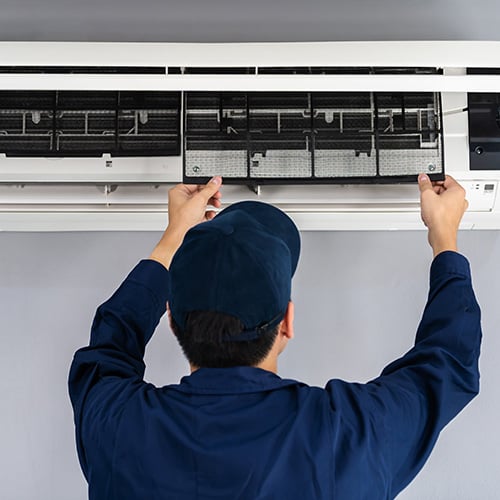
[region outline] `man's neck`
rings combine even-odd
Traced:
[[[268,357],[254,367],[269,371],[275,374],[279,373],[278,372],[277,359],[276,357]],[[190,364],[190,369],[191,373],[194,373],[199,367]]]
[[[278,372],[277,359],[276,357],[271,358],[269,357],[264,359],[261,363],[260,363],[255,367],[260,368],[269,371],[275,374],[279,373]]]

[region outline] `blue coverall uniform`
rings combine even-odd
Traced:
[[[143,381],[145,347],[165,311],[169,295],[169,271],[153,260],[141,261],[109,300],[98,308],[92,327],[90,345],[76,352],[70,373],[69,390],[74,410],[78,456],[89,487],[89,500],[311,500],[315,499],[366,500],[392,499],[414,478],[428,457],[443,427],[479,392],[478,360],[481,340],[480,311],[473,292],[468,261],[456,252],[441,252],[431,265],[429,296],[412,350],[385,368],[379,377],[365,384],[331,380],[324,389],[281,378],[268,371],[252,367],[213,369],[201,368],[177,384],[159,388]]]

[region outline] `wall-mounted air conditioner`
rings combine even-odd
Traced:
[[[251,198],[271,202],[285,209],[303,230],[421,229],[416,176],[422,171],[439,180],[448,172],[465,186],[470,207],[463,221],[462,228],[500,228],[500,202],[496,198],[500,176],[500,42],[357,42],[252,44],[0,43],[0,230],[163,230],[167,219],[167,190],[177,182],[201,183],[214,174],[223,174],[225,203]]]

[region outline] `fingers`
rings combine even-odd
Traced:
[[[446,174],[445,179],[443,182],[443,186],[446,188],[444,189],[461,188],[462,190],[462,186],[452,177]]]
[[[435,193],[439,195],[443,193],[445,190],[444,185],[443,187],[442,183],[434,183],[433,185],[433,189]]]
[[[199,192],[200,195],[202,195],[207,203],[212,199],[216,200],[220,197],[219,189],[222,183],[222,178],[219,176],[215,176],[204,186],[203,186]]]
[[[419,187],[421,193],[430,189],[432,189],[435,193],[439,195],[448,190],[460,189],[460,190],[464,189],[462,187],[452,176],[446,175],[444,181],[431,181],[429,177],[425,174],[420,174],[418,178]]]
[[[423,193],[430,190],[434,191],[434,187],[429,177],[425,174],[420,174],[418,177],[418,183],[420,191],[420,193]]]
[[[216,208],[220,208],[222,204],[221,205],[220,197],[221,196],[217,197],[214,196],[208,200],[207,204]]]
[[[199,185],[189,184],[178,184],[174,189],[182,190],[184,192],[188,195],[192,195],[198,192],[200,187]]]
[[[218,208],[221,206],[220,200],[222,196],[221,192],[219,191],[218,191],[208,200],[207,204],[214,206]]]

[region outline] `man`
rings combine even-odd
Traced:
[[[230,500],[393,499],[416,475],[428,457],[442,428],[479,392],[478,362],[481,334],[479,308],[474,297],[467,259],[457,252],[457,228],[467,206],[464,190],[450,177],[433,185],[425,174],[420,176],[421,212],[435,257],[431,267],[429,298],[418,329],[414,348],[385,368],[380,376],[365,385],[332,380],[322,389],[277,377],[277,358],[293,335],[293,305],[290,300],[291,280],[298,261],[300,242],[297,229],[287,215],[270,205],[254,202],[236,203],[216,215],[206,206],[221,207],[220,178],[216,177],[203,187],[180,185],[169,191],[169,227],[147,261],[141,261],[111,298],[97,309],[89,346],[77,351],[70,371],[69,389],[74,409],[78,454],[92,500],[221,499]],[[192,373],[176,385],[157,388],[143,381],[145,347],[168,305],[171,325],[190,363]]]

